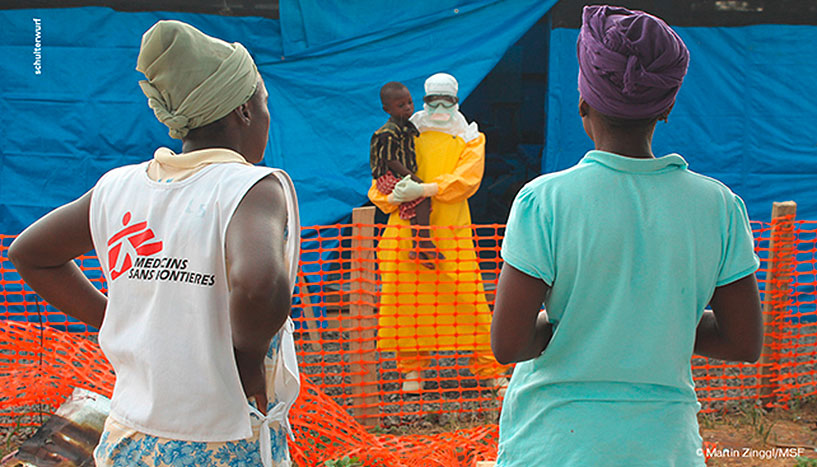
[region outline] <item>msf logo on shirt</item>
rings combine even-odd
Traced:
[[[131,212],[126,212],[122,219],[123,228],[108,240],[108,262],[111,276],[111,280],[115,280],[130,269],[136,256],[149,256],[162,251],[162,241],[153,241],[155,235],[152,229],[147,228],[147,221],[127,225],[131,222]]]

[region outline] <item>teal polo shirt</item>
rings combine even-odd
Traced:
[[[512,206],[501,251],[504,262],[552,286],[545,307],[555,332],[542,356],[516,365],[501,412],[498,466],[571,465],[704,465],[695,414],[699,410],[690,367],[697,325],[715,289],[753,273],[760,267],[743,201],[721,182],[690,171],[684,158],[674,154],[654,159],[633,159],[601,151],[590,151],[574,168],[538,177],[521,189]]]

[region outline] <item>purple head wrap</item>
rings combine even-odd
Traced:
[[[606,115],[627,119],[642,119],[658,116],[673,104],[687,70],[689,61],[689,53],[682,40],[663,20],[643,12],[605,5],[583,7],[583,22],[577,44],[579,68],[578,84],[581,97],[593,108]]]

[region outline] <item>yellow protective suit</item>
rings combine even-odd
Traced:
[[[377,250],[382,287],[378,322],[378,346],[381,351],[398,351],[398,364],[402,355],[413,361],[430,351],[447,350],[468,350],[477,353],[477,361],[472,363],[477,373],[495,375],[503,369],[493,359],[490,349],[490,331],[491,313],[486,301],[474,247],[471,219],[467,199],[477,191],[483,174],[485,138],[483,133],[467,144],[462,138],[435,131],[425,131],[416,138],[417,174],[425,183],[438,183],[439,191],[432,199],[431,238],[446,258],[436,262],[436,270],[429,270],[407,256],[412,248],[410,222],[399,218],[398,205],[389,203],[386,196],[378,191],[373,180],[368,194],[373,203],[390,216]],[[423,364],[401,364],[403,370],[416,369]]]

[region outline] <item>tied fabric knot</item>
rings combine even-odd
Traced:
[[[645,87],[657,89],[672,90],[680,87],[683,80],[683,75],[679,76],[677,74],[663,73],[654,73],[647,70],[642,66],[640,60],[635,56],[631,56],[628,60],[626,69],[623,78],[623,84],[622,93],[626,95],[637,95],[639,91],[639,87]]]
[[[148,98],[148,105],[153,110],[156,117],[160,122],[168,126],[171,137],[178,139],[184,138],[188,134],[190,121],[185,115],[172,113],[168,108],[167,100],[158,89],[145,79],[138,83]]]
[[[636,50],[633,44],[627,36],[620,30],[611,28],[604,32],[603,40],[601,41],[604,47],[610,50],[618,53],[625,57],[635,54]]]
[[[272,394],[276,402],[266,415],[252,405],[248,405],[250,414],[260,420],[259,435],[259,451],[263,467],[272,467],[271,438],[270,422],[277,421],[283,427],[290,440],[294,441],[294,434],[288,418],[288,414],[297,397],[300,387],[300,380],[297,367],[297,361],[292,334],[295,325],[289,316],[282,330],[280,354],[274,364],[274,371],[270,359],[266,357],[268,397],[270,386],[273,390]],[[270,375],[274,375],[274,380],[270,380]]]
[[[626,95],[636,95],[639,87],[670,89],[680,86],[683,80],[684,73],[679,74],[673,69],[686,69],[684,65],[675,61],[666,62],[665,57],[679,53],[674,48],[656,56],[651,64],[655,68],[655,72],[648,70],[644,63],[645,58],[631,40],[618,30],[611,29],[607,31],[602,42],[602,46],[618,54],[610,54],[613,56],[605,60],[601,59],[602,54],[597,54],[596,62],[601,69],[602,73],[608,76],[615,75],[621,75],[622,93]],[[592,34],[587,40],[595,40]],[[683,60],[683,54],[678,57]]]
[[[257,417],[261,422],[259,430],[259,452],[262,463],[264,467],[272,467],[271,435],[270,424],[273,421],[279,421],[284,427],[289,437],[294,440],[294,435],[288,420],[287,415],[289,408],[285,403],[279,402],[269,411],[265,417],[256,407],[250,406],[250,410],[251,414]]]

